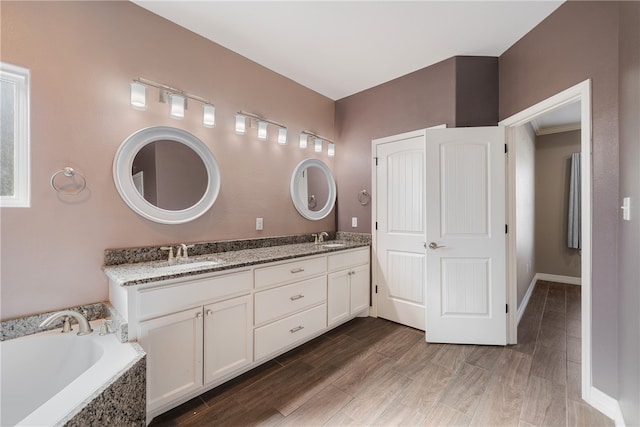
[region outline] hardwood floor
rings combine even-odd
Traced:
[[[539,280],[518,329],[519,345],[506,347],[430,344],[426,343],[422,332],[381,319],[358,318],[332,331],[154,419],[152,426],[238,426],[261,425],[296,426],[344,426],[349,425],[406,426],[613,426],[614,422],[580,400],[580,287]]]

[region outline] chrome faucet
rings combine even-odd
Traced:
[[[323,231],[324,232],[319,233],[318,239],[319,241],[319,243],[323,243],[325,237],[328,237],[328,233]]]
[[[196,245],[191,244],[193,245],[180,244],[177,248],[177,252],[176,259],[179,260],[181,259],[188,260],[188,248],[192,248]]]
[[[85,335],[90,334],[93,330],[85,316],[77,312],[69,310],[64,310],[54,314],[49,317],[38,326],[41,327],[45,327],[51,325],[53,321],[61,317],[71,317],[75,318],[78,323],[79,327],[79,331],[76,335]],[[62,330],[65,332],[66,327]],[[71,330],[66,332],[70,332]]]
[[[171,263],[172,263],[174,259],[173,248],[172,246],[164,246],[159,249],[169,251],[168,258],[168,262]]]

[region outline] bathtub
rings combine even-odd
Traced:
[[[113,334],[100,336],[98,332],[101,321],[91,322],[94,332],[85,336],[77,336],[75,332],[61,334],[61,329],[49,331],[1,342],[0,347],[1,382],[0,395],[1,406],[0,421],[1,426],[52,426],[60,423],[78,410],[107,383],[120,373],[138,357],[138,353],[130,344],[121,344]]]

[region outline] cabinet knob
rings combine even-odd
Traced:
[[[299,300],[298,299],[304,298],[304,295],[300,294],[292,296],[290,298],[291,301]]]
[[[299,325],[301,326],[298,326],[294,328],[290,329],[290,333],[295,333],[305,328],[303,327],[305,326]]]
[[[198,312],[196,315],[196,318],[201,318],[203,317],[202,312]]]
[[[206,315],[208,316],[212,316],[213,312],[213,311],[209,309],[206,311]]]

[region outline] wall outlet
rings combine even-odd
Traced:
[[[263,218],[256,218],[256,230],[263,230]]]
[[[357,227],[358,218],[356,217],[352,217],[351,224],[351,226],[355,228],[356,227]]]

